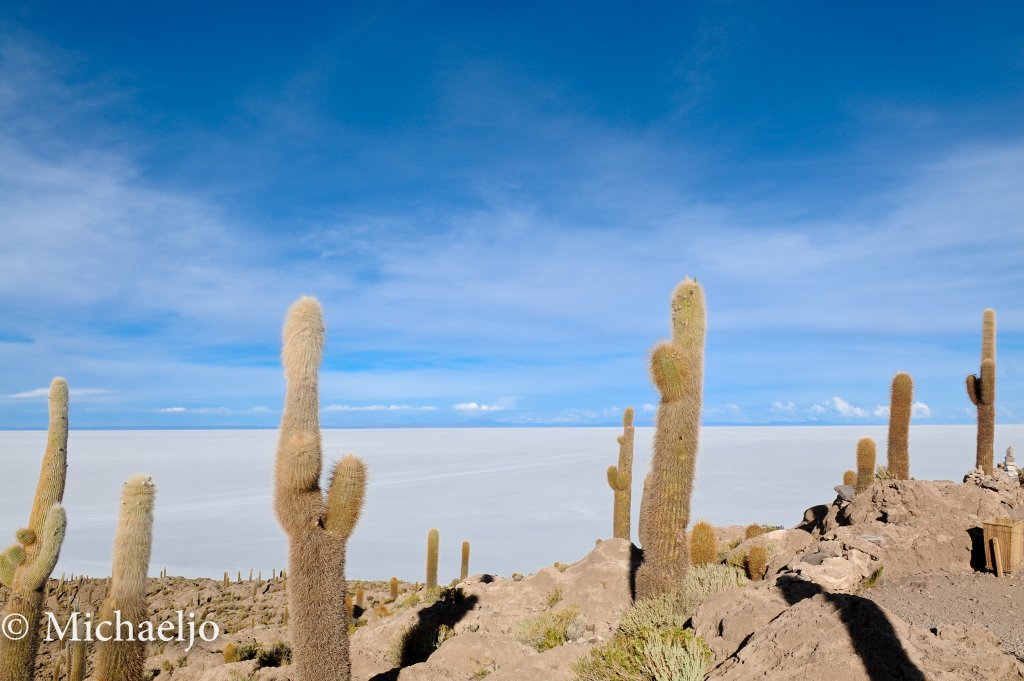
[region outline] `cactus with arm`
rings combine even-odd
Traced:
[[[322,465],[321,439],[319,425],[318,371],[321,364],[324,330],[321,307],[314,298],[303,297],[289,308],[283,332],[283,361],[287,385],[276,460],[274,505],[278,519],[289,539],[288,592],[295,681],[349,681],[351,673],[347,630],[350,616],[345,604],[346,584],[344,571],[346,546],[361,513],[366,483],[365,464],[358,458],[349,454],[334,467],[326,497],[319,483]]]
[[[966,387],[969,398],[977,408],[977,426],[976,467],[981,467],[985,475],[992,475],[994,463],[994,437],[996,386],[996,326],[995,311],[989,307],[983,314],[981,361],[980,374],[969,374],[966,379]]]
[[[636,574],[637,600],[678,591],[682,588],[689,563],[689,548],[686,533],[688,523],[698,444],[701,413],[706,316],[703,291],[697,282],[687,278],[675,289],[672,300],[672,340],[656,346],[651,357],[651,375],[662,397],[657,412],[653,455],[649,472],[645,480],[639,520],[639,535],[645,557]]]
[[[614,500],[613,517],[613,538],[631,539],[631,504],[632,468],[634,445],[634,428],[633,423],[634,411],[632,407],[627,407],[623,416],[623,434],[617,437],[619,448],[618,464],[610,466],[607,471],[607,477],[609,485],[613,491]]]
[[[58,560],[67,522],[62,502],[66,480],[68,421],[68,388],[64,379],[56,378],[51,383],[49,394],[49,421],[47,443],[28,526],[17,531],[17,542],[0,554],[0,580],[10,591],[2,617],[17,616],[27,623],[27,635],[17,640],[0,633],[0,681],[31,681],[39,642],[38,629],[47,581]]]

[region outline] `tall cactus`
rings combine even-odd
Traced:
[[[613,537],[629,540],[631,536],[631,504],[632,468],[634,445],[634,428],[633,423],[634,411],[632,407],[627,407],[623,416],[623,434],[617,437],[619,447],[618,464],[610,466],[607,471],[607,477],[609,485],[613,491],[614,500],[613,515]]]
[[[152,546],[153,512],[155,497],[155,488],[151,479],[144,475],[135,475],[124,483],[120,503],[119,523],[115,534],[112,573],[108,594],[101,607],[98,623],[109,622],[110,635],[114,634],[116,620],[132,623],[133,630],[137,631],[141,622],[148,621],[147,578]],[[143,677],[146,654],[146,642],[124,636],[125,640],[98,641],[96,657],[96,678],[100,681],[137,681]]]
[[[656,426],[651,467],[645,480],[639,519],[639,537],[645,554],[636,576],[636,593],[638,600],[673,592],[682,588],[689,561],[689,548],[686,533],[688,522],[698,446],[702,399],[703,367],[706,316],[703,291],[697,282],[686,278],[674,291],[671,306],[672,339],[657,346],[651,355],[651,375],[662,396],[656,418]]]
[[[38,626],[48,579],[57,562],[66,529],[66,512],[61,504],[65,487],[67,467],[68,407],[68,387],[63,378],[54,378],[49,393],[49,421],[47,443],[28,525],[16,532],[17,542],[0,554],[0,581],[10,590],[2,621],[9,623],[15,620],[26,623],[27,631],[22,638],[9,638],[0,632],[0,681],[31,681],[39,640]],[[8,628],[7,633],[19,633]]]
[[[901,372],[896,374],[892,380],[890,406],[887,452],[887,470],[890,478],[902,480],[909,480],[909,428],[913,404],[913,378],[907,373]]]
[[[980,374],[971,374],[966,377],[966,387],[969,398],[977,408],[977,431],[976,466],[981,467],[986,475],[993,475],[996,384],[996,318],[994,309],[988,308],[983,313],[981,360]]]
[[[276,461],[274,506],[278,519],[289,539],[288,596],[295,681],[349,681],[351,677],[347,629],[349,618],[345,605],[346,583],[344,571],[347,542],[358,520],[365,494],[366,480],[365,464],[358,458],[349,454],[334,467],[326,497],[319,483],[322,465],[321,437],[319,423],[318,371],[321,363],[325,329],[320,305],[314,298],[303,297],[289,308],[283,331],[283,362],[287,386]]]
[[[470,544],[467,540],[462,543],[461,556],[460,581],[464,581],[468,578],[469,572]]]
[[[431,528],[428,533],[427,544],[426,569],[426,587],[428,594],[437,590],[438,580],[439,531],[435,528]]]
[[[857,466],[857,479],[855,492],[859,493],[869,489],[874,482],[875,476],[876,454],[876,445],[874,440],[869,437],[864,437],[859,440],[857,444],[856,454]]]

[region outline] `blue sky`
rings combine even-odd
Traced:
[[[1020,423],[1024,404],[1024,5],[1014,3],[904,5],[816,3],[517,3],[503,7],[477,3],[179,3],[164,5],[7,2],[0,12],[0,428],[35,428],[45,425],[45,387],[54,374],[68,377],[75,427],[274,427],[284,390],[278,358],[280,327],[287,305],[302,293],[316,295],[324,306],[329,333],[321,388],[324,426],[507,425],[606,425],[631,403],[649,424],[657,397],[647,378],[646,353],[668,330],[668,296],[686,274],[703,282],[708,304],[705,423],[882,423],[891,375],[903,369],[916,377],[919,423],[969,423],[974,419],[962,377],[977,370],[982,309],[994,306],[999,318],[999,420]]]

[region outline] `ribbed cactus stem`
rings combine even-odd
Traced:
[[[905,480],[909,479],[909,429],[913,405],[913,378],[907,373],[901,372],[896,374],[892,380],[889,421],[887,453],[887,469],[890,477],[894,479]]]
[[[49,423],[46,447],[27,528],[18,529],[16,536],[19,543],[6,549],[0,559],[0,581],[11,590],[0,620],[14,615],[29,623],[27,635],[19,639],[10,639],[0,632],[0,681],[31,681],[39,640],[39,624],[47,581],[59,557],[67,522],[64,509],[61,505],[66,482],[68,419],[68,388],[64,379],[54,378],[49,389]]]
[[[976,375],[967,375],[966,385],[968,396],[977,409],[977,429],[976,466],[981,467],[986,475],[992,475],[994,464],[994,443],[996,384],[996,324],[995,311],[989,307],[983,314],[981,358],[980,374]]]
[[[293,675],[296,681],[349,681],[351,674],[347,629],[349,621],[345,595],[347,588],[344,571],[347,541],[359,517],[365,494],[366,475],[364,463],[355,456],[347,456],[334,468],[326,495],[318,483],[323,464],[319,420],[318,372],[321,364],[325,330],[320,305],[314,298],[303,297],[290,307],[284,324],[282,356],[287,385],[276,460],[274,505],[278,519],[289,539],[289,558],[287,588],[290,617],[289,627],[293,649]]]
[[[69,681],[84,681],[86,669],[86,644],[84,640],[80,640],[71,642],[71,663],[69,669]]]
[[[855,491],[859,493],[870,488],[874,481],[874,474],[876,462],[876,445],[874,440],[868,436],[860,439],[857,444],[856,454],[857,466],[857,481]]]
[[[438,583],[438,566],[439,544],[439,532],[437,528],[433,528],[428,531],[427,545],[426,568],[426,587],[429,592],[436,591]]]
[[[462,543],[461,556],[460,581],[463,581],[467,579],[469,574],[470,544],[467,540]]]
[[[396,600],[398,596],[399,583],[398,578],[393,576],[390,580],[389,585],[389,596],[392,601]]]
[[[609,467],[607,473],[609,485],[613,491],[613,537],[630,540],[631,536],[631,504],[632,468],[634,445],[634,428],[633,424],[634,412],[633,407],[627,407],[623,416],[623,434],[617,437],[619,447],[618,464]]]
[[[156,490],[150,477],[136,474],[123,485],[120,507],[119,523],[115,534],[112,571],[109,591],[103,604],[98,622],[109,628],[109,633],[113,634],[116,620],[131,624],[136,632],[140,623],[148,620],[147,579],[152,546],[153,513]],[[96,674],[98,681],[137,681],[143,677],[147,643],[136,636],[131,640],[123,633],[124,640],[99,641],[97,645]]]
[[[704,346],[706,318],[703,291],[697,282],[686,278],[674,291],[671,307],[672,340],[656,347],[651,356],[651,377],[661,394],[655,425],[654,449],[649,473],[645,480],[639,520],[639,535],[645,557],[636,574],[636,593],[639,600],[673,592],[682,588],[689,563],[689,547],[686,534],[689,517],[701,418]]]

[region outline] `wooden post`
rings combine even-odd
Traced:
[[[993,537],[991,540],[991,549],[993,553],[993,563],[997,577],[1003,577],[1003,565],[999,542],[998,538]]]

